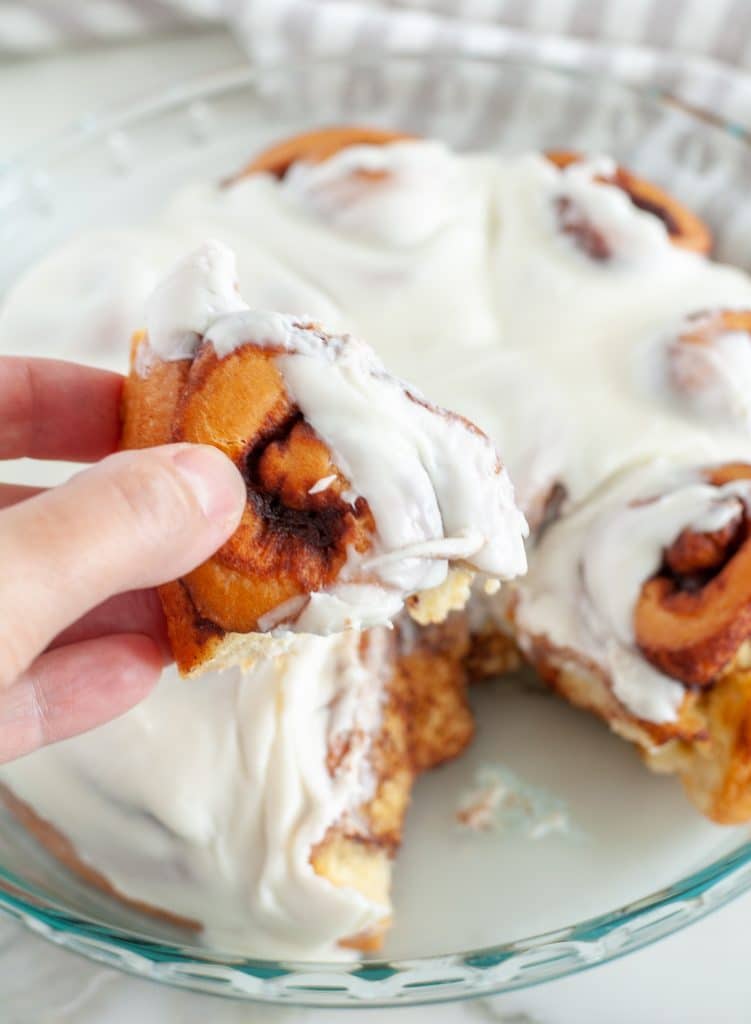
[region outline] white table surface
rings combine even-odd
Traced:
[[[524,1024],[747,1024],[751,1017],[751,893],[703,921],[639,953],[573,977],[508,996],[452,1005],[371,1012],[347,1011],[336,1013],[336,1024],[375,1019],[391,1024],[452,1024],[488,1022]],[[308,1024],[331,1024],[332,1012],[268,1008],[170,990],[102,968],[52,946],[11,921],[0,916],[0,1023],[7,1024],[199,1024],[258,1024],[293,1021]],[[0,160],[9,158],[88,110],[143,94],[182,77],[231,65],[243,57],[230,35],[216,31],[168,36],[134,44],[76,50],[32,60],[0,63]]]

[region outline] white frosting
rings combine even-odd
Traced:
[[[187,359],[195,352],[200,339],[219,318],[248,309],[237,290],[235,254],[219,241],[207,241],[187,258],[181,259],[169,275],[162,280],[149,298],[146,319],[150,347],[156,355],[165,360]]]
[[[313,215],[328,227],[334,227],[352,237],[362,236],[366,240],[381,240],[388,245],[410,246],[424,242],[451,225],[457,209],[466,204],[466,167],[440,143],[428,141],[416,143],[409,141],[382,146],[362,145],[348,147],[324,162],[315,164],[301,162],[293,165],[285,176],[283,187],[286,196],[297,205],[305,216]],[[420,196],[420,203],[405,201],[417,191]]]
[[[673,390],[678,401],[682,401],[689,410],[710,420],[710,425],[726,423],[735,424],[751,435],[751,335],[740,331],[714,330],[710,328],[705,339],[700,343],[682,340],[678,331],[666,339],[660,339],[660,351],[664,364],[664,374],[668,388]],[[696,330],[698,325],[692,324],[691,329]]]
[[[350,635],[298,638],[293,652],[260,663],[244,675],[238,669],[185,681],[170,669],[151,696],[128,714],[99,729],[4,766],[2,777],[15,793],[70,839],[83,859],[105,874],[115,887],[127,896],[205,923],[205,938],[215,948],[265,956],[301,957],[343,955],[336,948],[337,939],[368,929],[389,913],[389,907],[373,903],[354,890],[335,887],[311,868],[310,853],[331,825],[344,821],[357,833],[359,807],[373,795],[375,782],[369,761],[372,737],[380,725],[384,678],[388,663],[375,633],[367,664],[358,653],[359,637]],[[328,749],[337,740],[350,739],[347,753],[332,777],[326,765]]]
[[[554,231],[580,221],[582,217],[597,230],[606,242],[612,259],[625,266],[629,264],[642,267],[649,261],[659,262],[665,252],[672,248],[665,227],[659,219],[636,208],[626,193],[616,185],[594,181],[597,176],[607,179],[616,169],[616,163],[606,156],[584,162],[575,162],[560,172],[546,161],[543,170],[552,183],[556,202],[547,206],[542,216],[552,217]],[[566,246],[571,245],[564,232],[560,243]],[[564,211],[560,209],[560,199],[565,201]]]
[[[492,346],[496,337],[487,253],[494,162],[484,157],[457,157],[439,143],[409,143],[386,147],[356,147],[366,164],[376,159],[386,167],[393,163],[393,174],[370,189],[359,188],[347,207],[347,224],[340,219],[345,210],[332,202],[333,212],[325,212],[308,197],[318,178],[329,179],[335,166],[346,181],[351,171],[351,156],[308,167],[303,175],[310,188],[303,191],[296,175],[288,174],[281,182],[269,175],[253,175],[226,189],[210,184],[188,185],[176,195],[157,223],[160,235],[179,239],[182,253],[201,244],[207,238],[219,238],[237,253],[240,292],[252,308],[276,310],[319,321],[332,331],[345,330],[369,340],[392,371],[419,384],[435,358],[452,358],[455,366],[457,351]],[[142,325],[146,289],[132,309],[132,330]],[[154,262],[163,274],[170,265],[156,252]],[[144,245],[143,259],[151,261],[151,245]],[[426,207],[428,193],[434,196]]]
[[[285,314],[250,311],[237,294],[235,261],[231,252],[218,242],[208,242],[180,262],[150,298],[148,305],[148,343],[141,371],[148,374],[149,348],[163,360],[183,359],[194,353],[202,339],[222,358],[247,343],[280,350],[274,357],[288,393],[315,432],[326,442],[340,471],[349,479],[353,501],[363,496],[373,514],[376,530],[373,549],[361,556],[352,548],[339,579],[302,616],[296,604],[294,617],[282,622],[273,609],[270,614],[277,628],[312,629],[324,633],[383,624],[398,612],[407,596],[444,583],[450,562],[457,561],[495,577],[507,579],[524,571],[526,564],[523,542],[528,528],[515,504],[512,485],[490,440],[461,419],[429,405],[419,392],[389,374],[370,346],[348,335],[330,336]]]
[[[749,430],[734,417],[710,420],[674,394],[654,349],[667,347],[687,315],[699,309],[751,307],[751,283],[746,274],[673,247],[660,220],[634,206],[618,188],[591,180],[609,163],[575,164],[561,172],[537,154],[513,157],[457,156],[438,143],[408,142],[382,147],[357,147],[319,165],[301,165],[280,181],[269,175],[251,175],[230,188],[196,184],[183,188],[149,229],[89,236],[66,246],[17,285],[0,316],[0,345],[57,354],[78,352],[81,337],[92,355],[98,336],[103,361],[123,367],[130,333],[143,325],[143,306],[154,283],[178,254],[214,236],[237,252],[239,289],[250,306],[317,320],[333,331],[347,330],[368,340],[391,371],[414,382],[434,399],[472,419],[495,440],[527,505],[560,476],[574,501],[627,461],[655,454],[694,454],[698,462],[749,456]],[[593,261],[560,229],[554,201],[565,194],[609,237],[615,257],[606,262]],[[389,172],[383,181],[351,180],[357,166]],[[337,183],[350,190],[346,203],[320,201]],[[114,322],[104,323],[101,310],[115,310]]]
[[[417,143],[357,148],[323,164],[297,167],[282,180],[255,174],[228,188],[198,183],[183,188],[148,228],[88,235],[54,253],[16,285],[0,315],[0,343],[6,350],[86,358],[124,369],[130,334],[141,326],[145,298],[176,257],[207,238],[218,238],[237,252],[239,290],[254,309],[274,309],[366,337],[391,370],[415,382],[436,400],[472,419],[498,443],[526,508],[532,508],[559,479],[569,491],[569,516],[530,550],[531,570],[521,589],[521,626],[589,655],[614,679],[617,695],[632,712],[657,721],[673,717],[684,689],[652,669],[633,647],[630,619],[636,587],[654,568],[657,548],[710,511],[693,473],[675,487],[680,465],[751,459],[751,438],[743,409],[751,384],[741,338],[718,343],[706,394],[696,402],[676,392],[668,371],[674,342],[689,315],[701,309],[751,308],[751,281],[748,275],[675,248],[659,220],[635,207],[615,188],[592,180],[606,165],[574,165],[561,173],[538,155],[503,157],[452,154],[438,143]],[[248,794],[237,752],[236,699],[254,694],[232,676],[162,687],[145,707],[161,742],[152,749],[169,766],[139,778],[131,799],[129,776],[118,765],[131,765],[144,742],[141,708],[100,731],[24,759],[2,772],[5,778],[75,839],[92,861],[134,895],[168,877],[178,906],[237,936],[237,946],[270,950],[277,927],[250,910],[244,882],[256,861],[259,834],[235,804],[264,799],[268,823],[286,829],[299,808],[296,786]],[[611,474],[655,456],[663,456],[675,497],[636,513],[618,499],[638,483],[660,494],[646,466],[597,490]],[[339,910],[313,901],[305,929],[284,932],[304,955],[353,928],[358,912],[343,922]],[[583,216],[606,236],[613,257],[603,263],[591,259],[562,228],[559,197],[571,200],[565,217]],[[277,875],[280,908],[300,896],[300,886],[261,828],[261,850]],[[207,849],[179,819],[189,813],[215,822],[215,843]],[[137,811],[157,805],[167,828],[147,828]],[[325,650],[336,643],[295,637],[292,651]],[[174,852],[196,871],[193,883],[175,878]],[[302,614],[316,618],[333,595],[316,595]],[[321,668],[314,659],[304,681],[319,693]],[[107,775],[107,796],[100,797],[88,779]],[[586,554],[586,598],[574,570]],[[180,707],[180,729],[197,743],[186,743],[171,722]],[[356,173],[359,168],[386,173],[372,181]],[[87,777],[70,767],[79,760],[89,765]],[[303,898],[292,914],[308,913]],[[240,930],[257,929],[246,943]]]
[[[584,656],[606,673],[616,696],[631,712],[653,723],[674,720],[686,692],[681,684],[652,668],[637,651],[634,638],[634,613],[642,586],[660,567],[665,550],[686,527],[702,533],[717,530],[751,503],[751,481],[736,481],[717,488],[703,481],[697,471],[660,460],[653,460],[629,469],[605,484],[578,508],[548,528],[536,550],[527,579],[517,584],[515,616],[523,648],[540,636],[557,646]]]
[[[563,423],[567,439],[567,459],[561,477],[573,502],[585,496],[598,482],[635,460],[659,454],[700,463],[750,458],[751,446],[747,429],[736,421],[709,421],[676,398],[655,368],[655,339],[665,346],[686,315],[698,309],[751,308],[751,279],[742,272],[672,246],[659,219],[634,207],[614,186],[577,181],[577,200],[606,234],[613,226],[601,213],[606,203],[633,222],[627,257],[595,262],[558,230],[550,207],[569,177],[583,173],[575,164],[561,173],[541,157],[531,156],[508,161],[497,183],[500,229],[494,253],[500,344],[522,354],[531,381],[551,380],[558,390],[558,407],[550,412]],[[513,468],[514,430],[502,424],[490,432]]]
[[[503,458],[513,483],[517,502],[529,517],[533,527],[539,515],[541,501],[564,475],[570,457],[571,425],[564,414],[564,397],[543,368],[531,379],[528,359],[520,352],[495,347],[485,349],[463,364],[448,369],[441,362],[423,371],[422,382],[426,392],[443,406],[450,407],[452,402],[474,423],[495,439],[502,437],[504,441]]]
[[[337,480],[336,474],[330,474],[316,481],[308,490],[308,494],[313,495],[324,492]]]
[[[184,251],[179,240],[157,227],[103,232],[76,237],[49,255],[17,282],[0,310],[0,343],[4,351],[40,354],[97,363],[122,370],[130,338],[138,323],[138,310],[142,327],[145,300],[157,284],[164,270]]]

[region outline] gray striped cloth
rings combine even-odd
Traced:
[[[0,54],[29,55],[73,44],[121,40],[181,26],[203,24],[218,20],[223,16],[223,0],[0,0]]]
[[[751,0],[73,0],[0,0],[0,52],[23,54],[88,40],[115,40],[176,26],[229,23],[253,59],[267,61],[298,55],[391,51],[446,52],[455,51],[546,59],[559,64],[601,71],[633,81],[654,83],[719,116],[751,128],[751,79],[737,71],[751,69]]]

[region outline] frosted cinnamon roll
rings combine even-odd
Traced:
[[[712,421],[737,426],[751,433],[751,312],[743,310],[714,310],[688,315],[674,336],[669,338],[665,346],[665,374],[670,391],[691,411]]]
[[[255,192],[266,195],[268,204],[279,204],[284,220],[301,218],[307,231],[322,229],[329,235],[324,247],[335,260],[347,259],[340,269],[345,281],[359,270],[378,269],[381,274],[391,254],[391,266],[379,285],[385,296],[396,281],[394,257],[402,246],[426,245],[428,256],[445,230],[452,232],[455,253],[472,248],[484,239],[473,237],[473,227],[487,207],[488,166],[483,160],[463,161],[438,141],[412,138],[402,134],[376,128],[329,128],[294,137],[264,151],[218,189],[227,206],[242,205],[242,197]],[[416,252],[400,269],[406,281],[422,278],[422,268],[415,264]],[[305,252],[286,252],[295,267],[302,257],[301,267],[315,280],[319,269],[308,263]],[[349,246],[354,239],[367,246],[374,242],[378,247],[374,252]],[[271,244],[272,250],[286,241],[283,236]]]
[[[751,464],[730,464],[707,468],[693,468],[653,459],[611,478],[593,496],[551,527],[534,553],[528,578],[517,585],[509,614],[522,650],[549,683],[572,702],[599,713],[614,730],[637,743],[653,767],[679,772],[691,799],[710,817],[724,823],[751,818],[751,793],[743,783],[751,769],[746,733],[751,716],[748,637],[751,633]]]
[[[298,134],[274,144],[255,156],[230,182],[252,174],[266,173],[282,179],[294,164],[301,163],[319,163],[329,159],[340,151],[355,146],[380,146],[410,139],[409,135],[391,130],[381,129],[369,126],[332,126]],[[358,177],[380,177],[382,173],[360,171]]]
[[[663,190],[611,160],[600,158],[588,163],[580,154],[568,151],[548,151],[545,156],[562,171],[577,165],[593,181],[620,189],[636,208],[652,215],[661,221],[672,243],[684,249],[705,254],[711,250],[712,241],[709,229],[695,214]],[[611,242],[599,226],[588,219],[586,212],[577,205],[575,196],[563,194],[556,199],[556,210],[562,228],[587,255],[597,260],[607,260],[614,254]]]
[[[188,930],[214,947],[264,957],[326,958],[379,947],[391,917],[390,878],[415,775],[459,754],[473,736],[462,662],[467,646],[466,628],[454,620],[407,637],[386,629],[329,637],[297,637],[288,652],[258,663],[248,673],[235,669],[186,682],[170,669],[146,702],[112,723],[2,768],[2,795],[10,809],[49,851],[93,886],[141,911]]]
[[[219,447],[235,462],[247,483],[248,499],[239,529],[217,554],[186,577],[161,589],[174,654],[182,672],[195,671],[211,659],[225,663],[248,658],[254,646],[249,634],[285,631],[324,634],[390,622],[406,602],[419,622],[437,621],[467,601],[471,573],[504,580],[524,571],[526,523],[514,500],[511,482],[488,436],[462,418],[430,404],[419,392],[389,374],[368,346],[346,335],[335,336],[298,318],[250,311],[236,292],[233,255],[218,243],[208,243],[178,266],[156,291],[149,306],[147,331],[137,336],[124,401],[123,446],[133,448],[169,441],[205,442]]]
[[[696,499],[704,505],[663,549],[662,563],[654,575],[643,584],[634,612],[634,628],[637,645],[649,661],[662,672],[691,686],[710,687],[733,662],[740,647],[751,633],[751,539],[749,535],[749,506],[751,502],[751,464],[728,464],[703,471],[695,488]]]

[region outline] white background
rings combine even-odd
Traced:
[[[746,1024],[751,1020],[751,894],[700,923],[644,951],[577,976],[506,997],[445,1006],[362,1013],[347,1011],[335,1014],[336,1024],[378,1020],[390,1024],[458,1024],[462,1022],[501,1022],[516,1024]],[[166,990],[98,967],[51,946],[10,921],[0,918],[0,1023],[5,1024],[174,1024],[259,1024],[290,1021],[331,1024],[332,1011],[278,1010]],[[0,163],[58,130],[84,112],[154,91],[180,78],[231,65],[244,58],[230,36],[219,31],[171,36],[123,46],[91,48],[0,66]]]

